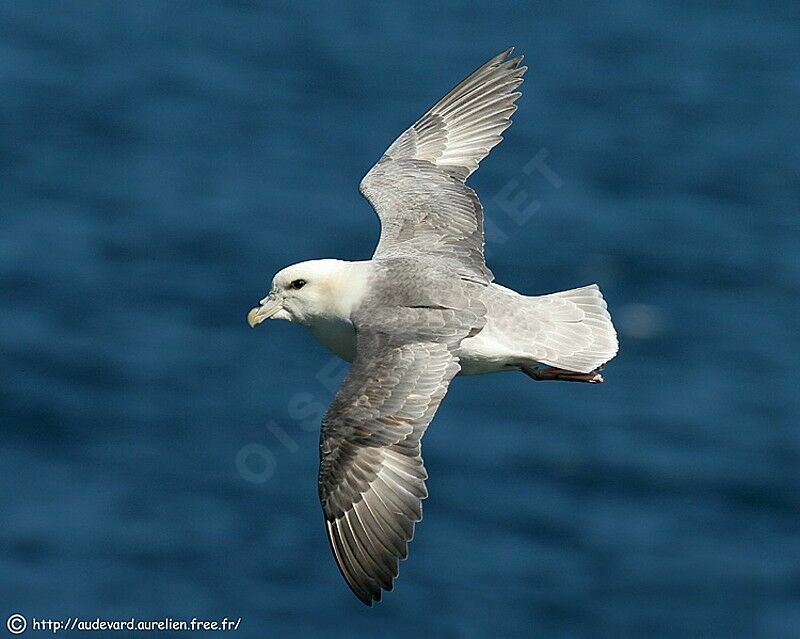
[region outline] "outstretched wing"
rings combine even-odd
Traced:
[[[477,196],[464,182],[490,150],[502,140],[501,133],[512,124],[510,118],[516,108],[514,103],[521,93],[514,91],[521,83],[526,67],[520,66],[521,56],[510,59],[511,48],[488,61],[442,99],[394,142],[361,182],[360,190],[374,208],[381,222],[381,235],[374,257],[392,254],[420,254],[456,258],[465,271],[490,281],[494,277],[484,263],[483,211]]]
[[[415,523],[422,518],[421,502],[427,495],[425,480],[427,476],[421,455],[421,438],[460,367],[452,352],[479,319],[474,313],[443,309],[401,307],[381,315],[379,310],[372,327],[358,329],[356,357],[347,377],[323,419],[320,448],[319,494],[325,516],[328,538],[339,569],[352,591],[368,606],[381,599],[382,590],[392,590],[399,562],[407,557],[407,544],[413,537]],[[397,323],[424,328],[392,334],[386,330],[398,314]]]

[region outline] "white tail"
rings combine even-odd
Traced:
[[[536,323],[535,348],[535,360],[541,363],[572,371],[589,373],[614,357],[618,351],[617,335],[608,312],[606,303],[597,285],[593,284],[585,287],[534,297],[528,297],[529,307],[528,313],[532,315]]]

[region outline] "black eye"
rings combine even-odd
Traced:
[[[302,279],[296,279],[298,280],[293,280],[290,284],[290,288],[295,289],[301,289],[306,283],[306,281]]]

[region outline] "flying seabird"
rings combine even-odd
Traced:
[[[477,195],[465,182],[508,129],[526,67],[508,49],[478,68],[396,139],[362,181],[359,188],[380,218],[381,236],[371,260],[351,262],[333,259],[312,260],[288,266],[274,276],[269,294],[247,316],[252,327],[268,319],[282,319],[305,325],[324,346],[353,365],[321,422],[319,490],[329,542],[340,572],[356,596],[368,606],[381,599],[382,590],[391,590],[426,497],[426,473],[421,454],[421,439],[455,375],[518,370],[538,380],[562,380],[598,383],[603,381],[598,369],[618,352],[617,336],[598,285],[538,296],[526,296],[496,284],[484,258],[483,211]]]

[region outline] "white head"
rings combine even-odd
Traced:
[[[260,301],[260,306],[252,309],[248,314],[248,322],[253,327],[268,319],[281,319],[308,325],[319,319],[334,319],[349,320],[353,307],[360,297],[363,286],[363,278],[360,271],[354,268],[358,263],[332,259],[321,259],[298,263],[285,268],[276,274],[273,279],[269,295]]]

